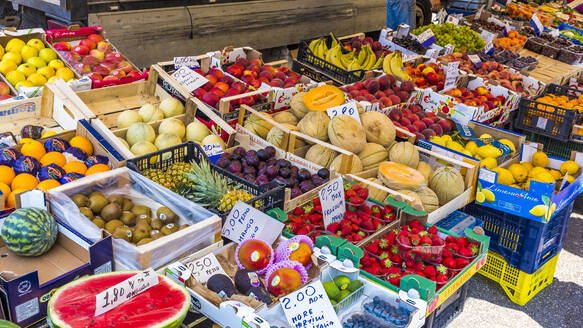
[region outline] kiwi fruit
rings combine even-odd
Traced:
[[[169,223],[161,228],[160,231],[163,235],[168,235],[178,231],[179,230],[179,226],[178,225],[173,223]]]
[[[177,223],[178,219],[178,217],[170,208],[166,207],[161,207],[157,210],[156,214],[158,218],[164,222],[164,224],[175,223]]]
[[[133,234],[132,241],[133,243],[137,243],[142,240],[142,239],[147,238],[150,236],[149,232],[142,228],[139,228],[135,230]]]
[[[154,229],[159,230],[164,226],[164,222],[161,219],[157,218],[155,219],[153,219],[151,223],[151,227]]]
[[[123,199],[123,203],[121,205],[123,211],[130,211],[134,206],[133,202],[131,200],[127,199]]]
[[[105,197],[101,192],[96,191],[92,192],[89,196],[89,197],[97,195]]]
[[[184,224],[182,225],[181,225],[179,230],[182,230],[189,227],[189,225],[188,224]]]
[[[108,221],[118,219],[122,216],[122,211],[120,205],[116,203],[111,203],[102,208],[100,215],[101,216],[103,220]]]
[[[149,238],[144,238],[139,241],[136,245],[139,246],[146,244],[152,241],[154,239],[147,237]]]
[[[113,238],[123,239],[129,242],[133,241],[132,240],[133,234],[130,228],[123,226],[119,226],[121,227],[116,228],[113,234],[112,233]]]
[[[147,215],[149,218],[151,215],[151,210],[149,207],[142,205],[136,205],[132,207],[131,212],[135,215],[140,218],[142,214],[143,215]]]
[[[158,230],[151,230],[150,235],[151,239],[155,240],[160,238],[164,236],[164,234],[163,234]]]
[[[81,213],[82,214],[91,220],[93,220],[95,216],[94,215],[93,211],[87,207],[80,207],[79,210]]]
[[[132,213],[129,211],[123,211],[121,217],[120,215],[120,219],[125,225],[129,226],[133,226],[136,224],[137,220],[136,216]]]
[[[98,227],[102,229],[105,227],[105,222],[100,218],[96,218],[91,221]]]
[[[152,228],[148,223],[148,222],[144,220],[140,220],[136,223],[135,228],[136,229],[143,229],[149,232],[153,229]]]
[[[88,204],[88,199],[85,195],[81,194],[76,194],[71,197],[72,201],[76,204],[76,206],[80,208],[82,207],[86,207]]]
[[[115,194],[107,197],[108,201],[111,203],[116,203],[121,206],[123,203],[124,197],[120,195],[115,195]]]
[[[111,235],[116,229],[117,228],[123,226],[123,222],[119,220],[111,220],[105,224],[105,228]]]
[[[100,213],[101,211],[108,203],[107,199],[102,195],[100,194],[96,194],[91,196],[90,196],[88,200],[88,207],[95,213]]]

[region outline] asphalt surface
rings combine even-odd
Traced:
[[[574,213],[570,220],[563,249],[560,254],[553,282],[537,294],[524,306],[520,306],[512,302],[507,296],[499,284],[479,274],[470,280],[470,288],[463,312],[449,324],[447,328],[504,328],[508,327],[517,328],[576,328],[583,327],[583,215]]]

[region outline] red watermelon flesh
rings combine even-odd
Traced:
[[[179,327],[187,314],[190,304],[190,295],[186,289],[173,281],[169,278],[159,275],[159,283],[107,312],[95,317],[95,295],[123,281],[136,274],[136,271],[127,271],[109,273],[85,277],[72,282],[58,289],[49,301],[47,316],[54,327],[87,328],[113,327],[120,328],[146,328],[163,327],[168,328]]]

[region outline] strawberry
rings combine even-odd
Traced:
[[[388,269],[384,267],[381,267],[380,274],[384,276],[386,276],[388,273]]]
[[[444,258],[442,257],[436,257],[438,258],[434,258],[432,261],[432,263],[436,264],[440,264],[442,263]]]
[[[433,235],[435,235],[439,232],[438,231],[435,225],[427,229],[427,232]]]
[[[353,196],[348,199],[348,200],[351,204],[358,205],[359,205],[363,204],[365,200],[362,198],[358,196]]]
[[[346,199],[357,196],[356,191],[352,189],[350,189],[345,192]]]
[[[392,213],[386,213],[382,215],[382,219],[388,222],[391,222],[395,220],[396,219],[396,215]]]
[[[441,284],[445,284],[448,280],[448,279],[447,275],[442,274],[438,274],[436,278],[436,282]]]
[[[353,224],[350,225],[353,232],[356,232],[360,230],[359,226],[353,223]]]
[[[479,251],[479,247],[476,243],[472,243],[468,245],[468,247],[472,252],[473,256],[477,255]]]
[[[314,214],[311,214],[310,216],[310,220],[312,223],[321,222],[323,221],[323,215],[318,213]]]
[[[453,254],[448,249],[444,249],[442,252],[442,256],[444,259],[447,258],[452,258],[453,256]]]
[[[412,251],[408,251],[404,253],[403,253],[402,257],[406,260],[413,260],[417,257],[415,255]]]
[[[452,243],[456,243],[456,238],[453,236],[447,236],[445,240],[445,241],[447,244]]]
[[[330,223],[327,227],[327,230],[333,233],[335,233],[340,230],[340,224],[337,222],[332,222],[334,223]]]
[[[445,258],[443,261],[443,265],[448,268],[452,269],[456,269],[457,267],[457,263],[455,259],[451,258]]]
[[[315,207],[316,206],[321,205],[321,202],[319,198],[314,198],[312,201]]]
[[[456,261],[456,265],[458,269],[460,269],[466,267],[468,264],[469,266],[469,261],[466,259],[462,258],[458,258],[454,261]]]
[[[437,235],[433,235],[431,239],[431,240],[433,246],[438,246],[445,245],[445,241],[440,237]]]
[[[411,230],[409,226],[408,225],[404,225],[401,227],[401,231],[408,232],[412,231]]]
[[[425,265],[423,263],[419,262],[417,262],[414,268],[415,271],[424,271],[425,267]]]
[[[412,234],[419,235],[420,232],[424,231],[423,228],[415,227],[411,227],[411,232]]]
[[[362,221],[361,227],[367,230],[370,230],[375,231],[376,229],[377,228],[373,225],[372,220],[367,220],[363,222]]]
[[[420,243],[421,245],[430,246],[432,245],[432,241],[430,237],[427,235],[423,235],[425,236],[421,237]]]
[[[348,221],[352,221],[351,220],[358,217],[356,213],[352,211],[347,211],[345,214],[344,218]],[[343,219],[342,221],[344,221]]]
[[[366,233],[365,233],[362,231],[358,231],[356,234],[361,237],[362,237],[362,240],[365,236],[366,238]]]
[[[391,261],[396,264],[401,264],[403,261],[399,254],[395,254],[391,257]]]
[[[448,269],[443,265],[441,264],[436,267],[436,270],[438,274],[447,275]]]
[[[378,255],[379,248],[379,244],[377,239],[376,241],[368,245],[367,245],[365,249],[369,252],[376,255],[377,253]]]
[[[321,213],[322,211],[322,206],[320,205],[314,205],[314,212]]]
[[[385,234],[384,238],[390,245],[394,244],[397,235],[395,231],[391,231],[386,235]]]
[[[424,250],[423,246],[416,246],[411,250],[412,252],[412,253],[419,257],[423,256],[425,254],[425,250]]]
[[[411,245],[419,245],[420,243],[421,238],[416,234],[412,234],[414,235],[411,235],[409,239],[410,239]]]
[[[467,248],[462,248],[458,250],[458,255],[465,257],[472,257],[474,255],[471,249]]]
[[[341,235],[348,235],[351,231],[352,233],[352,227],[349,225],[344,225],[343,227],[342,225],[341,231]]]
[[[306,225],[305,223],[304,229],[305,227],[307,231],[310,232],[314,230],[314,226],[312,224],[308,223]]]
[[[300,229],[296,232],[296,235],[307,235],[308,233],[307,229],[304,227]]]
[[[447,249],[453,253],[453,254],[457,254],[459,250],[459,245],[455,243],[450,243],[446,245],[445,249]]]
[[[417,263],[413,260],[407,260],[406,262],[405,260],[405,265],[407,268],[411,268],[415,267],[415,263]]]
[[[373,205],[371,208],[372,214],[382,213],[380,212],[382,212],[382,208],[378,205]]]
[[[390,214],[394,212],[394,209],[389,205],[385,205],[383,209],[383,214]]]
[[[293,212],[292,214],[295,216],[300,216],[304,214],[305,214],[305,212],[303,208],[297,207],[296,207]]]
[[[366,254],[360,259],[360,264],[365,265],[363,266],[368,266],[372,264],[372,258]]]
[[[393,266],[393,264],[391,260],[389,259],[385,259],[382,263],[385,268],[389,268]]]
[[[384,225],[381,221],[377,219],[373,219],[372,221],[373,225],[374,226],[376,230],[380,230]]]
[[[363,205],[362,207],[361,205],[360,211],[364,212],[365,213],[369,216],[370,216],[374,213],[372,213],[372,209],[367,205]]]
[[[424,273],[423,271],[418,271],[416,272],[415,273],[415,274],[422,277],[427,278]]]
[[[394,266],[393,266],[389,268],[388,269],[388,273],[391,274],[401,274],[402,271],[398,268]]]
[[[434,266],[428,265],[428,267],[427,265],[423,271],[425,275],[426,276],[431,278],[436,276],[436,270]]]
[[[389,248],[389,244],[386,239],[381,239],[378,244],[379,248],[383,250],[385,250]]]
[[[379,275],[380,269],[380,267],[379,267],[367,266],[369,267],[365,267],[364,270],[369,273],[376,276],[377,275]]]
[[[361,188],[363,189],[360,189],[356,192],[358,196],[364,200],[366,200],[367,199],[369,194],[369,190],[365,188]]]
[[[465,247],[469,244],[468,240],[465,237],[461,236],[463,237],[459,237],[456,241],[456,243],[461,247],[459,248]]]
[[[401,287],[400,286],[401,275],[399,274],[391,274],[393,275],[389,275],[389,283],[397,287]]]

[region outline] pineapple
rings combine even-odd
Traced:
[[[188,163],[182,162],[177,162],[172,165],[166,172],[171,178],[171,179],[175,186],[177,186],[183,183],[187,183],[189,181],[188,180],[183,173],[191,172],[191,167]]]
[[[230,184],[226,179],[215,172],[211,171],[209,163],[205,160],[201,160],[200,165],[193,161],[190,165],[190,172],[183,174],[187,181],[186,183],[181,183],[177,188],[176,192],[186,198],[206,208],[215,208],[222,212],[230,211],[235,204],[239,201],[245,202],[254,198],[253,195],[243,190],[239,190]]]
[[[148,169],[143,172],[144,176],[165,187],[172,190],[175,188],[175,184],[173,181],[172,177],[168,174],[158,169]]]

